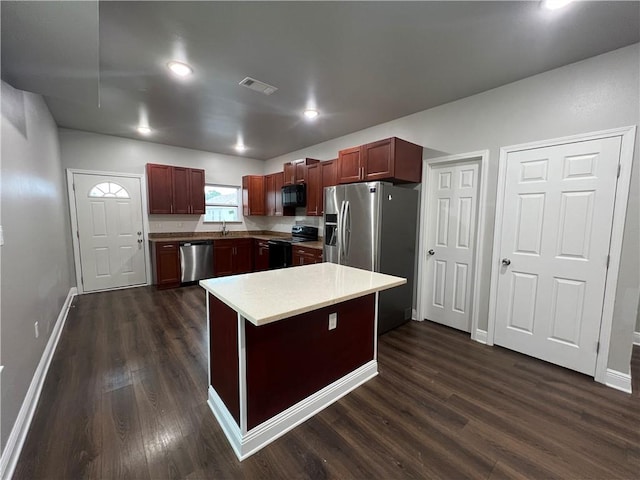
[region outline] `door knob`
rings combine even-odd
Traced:
[[[435,253],[436,252],[432,249],[431,249],[426,252],[430,255],[434,255]]]
[[[143,232],[139,231],[137,233],[138,236],[142,235],[142,233]]]
[[[501,262],[503,266],[504,265],[507,266],[511,264],[511,263],[510,259],[506,258],[503,258]]]

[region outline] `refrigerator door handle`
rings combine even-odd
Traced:
[[[349,256],[350,252],[350,234],[351,224],[350,209],[350,205],[349,201],[345,201],[344,218],[344,224],[345,226],[343,235],[345,240],[344,244],[344,248],[345,258]]]
[[[344,224],[345,218],[344,213],[346,201],[342,201],[341,203],[339,216],[338,223],[338,263],[343,265],[344,243]]]

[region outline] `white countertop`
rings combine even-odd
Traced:
[[[319,263],[309,265],[224,277],[202,280],[198,283],[207,291],[238,312],[256,326],[262,325],[376,292],[405,284],[407,279],[330,263]]]

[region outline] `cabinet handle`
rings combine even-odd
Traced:
[[[163,248],[174,248],[174,245],[163,245],[162,249]]]
[[[170,213],[173,213],[173,204],[171,204],[170,207]]]

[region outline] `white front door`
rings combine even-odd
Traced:
[[[495,343],[514,350],[590,375],[594,375],[604,295],[621,141],[618,137],[512,152],[507,155],[503,218],[501,229],[495,234],[500,235],[500,255],[501,265],[497,282]]]
[[[128,177],[73,173],[73,184],[77,223],[83,291],[87,292],[146,284],[147,278],[145,263],[145,245],[143,233],[141,190],[140,179],[135,177]]]
[[[468,332],[471,330],[471,301],[473,290],[476,220],[479,165],[476,161],[451,165],[435,166],[431,167],[428,195],[429,223],[427,227],[427,239],[426,246],[428,250],[425,289],[423,294],[426,319]]]

